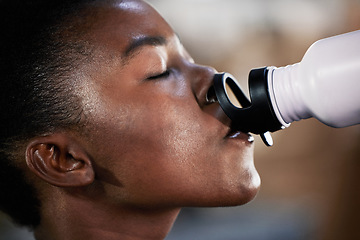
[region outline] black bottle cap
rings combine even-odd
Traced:
[[[249,132],[257,134],[260,134],[262,139],[266,145],[271,146],[272,144],[272,140],[269,132],[273,132],[281,129],[282,127],[276,116],[271,103],[268,88],[267,76],[268,72],[267,68],[252,69],[249,75],[249,89],[251,102],[246,96],[233,76],[228,73],[215,74],[214,79],[214,87],[215,93],[220,105],[229,118],[232,120],[233,128],[245,132]]]

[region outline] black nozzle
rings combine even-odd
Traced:
[[[256,134],[260,134],[266,145],[270,146],[272,141],[268,132],[274,132],[280,130],[282,127],[276,116],[272,106],[269,94],[267,76],[268,72],[267,68],[252,69],[249,75],[249,85],[250,101],[243,92],[235,79],[231,74],[227,73],[216,74],[214,77],[214,87],[216,95],[220,105],[228,117],[232,120],[233,128],[245,132],[250,132]]]

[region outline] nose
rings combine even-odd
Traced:
[[[214,68],[207,66],[198,65],[194,65],[193,71],[191,71],[191,77],[190,75],[191,83],[191,87],[196,100],[199,106],[203,111],[212,116],[221,122],[225,125],[231,127],[231,121],[229,117],[225,113],[217,101],[213,86],[214,82],[214,77],[218,72]]]
[[[191,72],[191,75],[189,79],[191,79],[191,88],[196,100],[201,108],[205,106],[207,102],[207,95],[210,88],[213,84],[213,80],[214,76],[217,72],[214,68],[207,66],[200,65],[194,64],[193,68]]]

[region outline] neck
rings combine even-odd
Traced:
[[[151,239],[155,240],[164,239],[170,230],[180,210],[181,209],[166,209],[148,210],[119,206],[114,207],[109,204],[105,204],[98,201],[94,201],[84,198],[80,198],[66,193],[58,192],[55,195],[43,202],[42,207],[42,221],[35,231],[35,236],[37,240],[46,240],[50,239],[57,240],[76,240],[85,239],[90,240],[94,239],[111,240],[130,240]]]

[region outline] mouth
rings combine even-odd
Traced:
[[[253,143],[255,139],[254,138],[250,133],[246,133],[236,130],[230,128],[226,136],[224,137],[227,139],[236,139],[248,142],[249,143]]]
[[[235,139],[243,141],[250,143],[253,143],[254,141],[254,137],[249,133],[245,133],[238,130],[236,130],[231,127],[229,127],[229,129],[224,139]],[[208,90],[207,94],[206,95],[206,104],[218,103],[218,100],[216,96],[214,87],[212,84]]]

